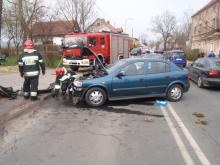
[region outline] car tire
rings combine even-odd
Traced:
[[[98,87],[94,87],[96,88],[92,88],[87,91],[85,95],[85,100],[87,104],[94,107],[98,107],[103,105],[106,101],[107,99],[106,92],[102,89]]]
[[[202,77],[199,77],[197,81],[197,85],[199,88],[203,88],[204,86],[203,82]]]
[[[177,102],[181,100],[183,96],[183,88],[182,86],[178,84],[175,84],[173,85],[168,89],[167,94],[167,99],[172,102]]]

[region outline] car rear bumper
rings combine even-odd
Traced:
[[[187,62],[183,62],[175,61],[172,63],[174,63],[178,66],[185,67],[187,64]]]
[[[203,78],[203,82],[205,86],[211,86],[216,87],[220,87],[220,78]]]

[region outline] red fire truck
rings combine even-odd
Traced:
[[[99,33],[73,33],[67,34],[64,36],[63,47],[63,63],[64,65],[75,66],[87,66],[94,65],[96,60],[93,52],[95,52],[101,62],[104,63],[108,64],[113,63],[120,59],[124,58],[128,58],[129,54],[129,36],[126,34],[122,34],[106,32],[101,32]]]

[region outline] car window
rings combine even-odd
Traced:
[[[110,74],[118,70],[121,66],[126,64],[128,62],[124,60],[121,60],[117,61],[117,62],[106,66],[107,72]]]
[[[120,71],[123,71],[127,77],[128,76],[139,75],[143,75],[144,73],[144,62],[138,62],[131,64],[127,66],[123,69]]]
[[[212,62],[212,65],[215,66],[220,67],[220,60],[216,60]]]
[[[168,64],[164,62],[160,62],[154,61],[156,62],[148,62],[148,65],[147,70],[148,74],[152,74],[161,73],[170,72],[170,68],[169,64]]]
[[[204,61],[205,67],[210,67],[210,65],[209,61],[206,60]]]
[[[193,66],[198,67],[199,67],[199,63],[201,62],[201,59],[197,59],[194,63]]]
[[[203,59],[201,59],[198,64],[198,67],[205,68],[206,67],[205,62],[205,60]]]
[[[184,58],[185,56],[184,52],[173,52],[172,55],[173,57],[178,58]]]
[[[100,37],[100,43],[101,47],[103,45],[105,45],[105,38],[104,37]]]

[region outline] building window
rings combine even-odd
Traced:
[[[216,20],[217,19],[213,18],[213,25],[212,25],[215,30],[216,27]]]
[[[196,25],[194,28],[194,33],[196,36],[197,29]]]
[[[208,21],[206,21],[205,24],[205,32],[208,32]]]
[[[202,31],[202,24],[199,25],[199,29],[198,33],[200,34]]]

